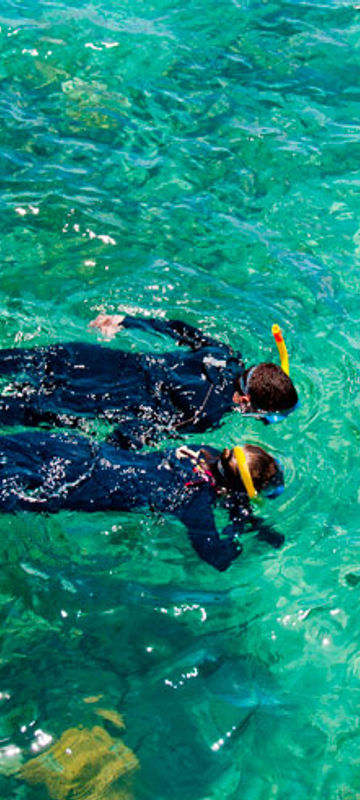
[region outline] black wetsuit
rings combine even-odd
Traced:
[[[271,529],[259,518],[253,517],[247,495],[240,493],[226,496],[223,501],[229,512],[231,522],[219,536],[214,519],[214,506],[219,497],[211,475],[195,470],[199,459],[192,457],[179,458],[179,451],[174,449],[143,454],[130,452],[107,443],[94,443],[83,436],[43,431],[31,431],[0,437],[0,512],[32,511],[53,513],[65,509],[88,511],[102,511],[109,510],[126,511],[147,506],[151,509],[176,515],[186,526],[192,543],[199,556],[218,570],[225,570],[242,550],[236,536],[243,532],[245,524],[257,530],[258,535],[276,547],[282,544],[283,537]],[[207,447],[214,456],[218,452]]]
[[[230,347],[204,335],[194,327],[175,320],[144,319],[126,316],[122,325],[169,335],[180,345],[187,345],[189,349],[152,354],[128,352],[98,344],[75,342],[28,349],[5,349],[0,351],[0,377],[3,376],[0,400],[0,424],[7,425],[81,427],[86,419],[102,418],[117,426],[113,434],[114,440],[127,449],[156,441],[162,433],[200,432],[219,423],[223,415],[234,407],[232,400],[237,380],[245,370],[239,353],[234,353]]]

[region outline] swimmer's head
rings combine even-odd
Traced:
[[[241,413],[258,417],[268,423],[277,422],[289,415],[296,407],[298,403],[298,395],[290,377],[285,373],[281,367],[273,363],[261,363],[246,370],[239,381],[239,390],[234,393],[233,400],[239,406]]]
[[[284,480],[283,471],[280,463],[261,447],[249,444],[245,444],[242,448],[236,447],[231,449],[225,448],[218,459],[216,467],[222,484],[228,490],[245,492],[250,498],[260,493],[269,497],[275,497],[284,490]]]

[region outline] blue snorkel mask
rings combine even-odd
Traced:
[[[275,424],[284,420],[295,410],[300,406],[300,400],[292,408],[285,410],[272,412],[260,409],[257,409],[252,412],[244,412],[247,416],[262,420],[266,424]],[[255,371],[256,365],[249,370],[246,380],[245,382],[243,376],[240,379],[240,386],[242,391],[245,395],[249,395],[249,390],[248,388],[254,369]]]
[[[291,409],[279,412],[260,412],[260,417],[265,424],[275,424],[284,420],[294,411],[301,405],[299,400]]]
[[[283,468],[281,463],[278,459],[274,459],[277,467],[277,472],[272,481],[268,485],[268,486],[261,490],[261,495],[262,495],[270,499],[273,499],[279,496],[283,492],[285,488],[284,483]]]
[[[288,417],[295,409],[299,407],[299,400],[292,408],[279,411],[266,411],[261,409],[257,409],[253,412],[245,412],[247,416],[251,416],[255,418],[260,419],[266,424],[275,424],[282,421]],[[281,368],[289,377],[289,362],[287,350],[281,331],[278,325],[272,325],[272,332],[276,342],[280,358]],[[253,366],[249,371],[245,382],[243,375],[240,379],[240,386],[245,395],[249,396],[249,385],[254,371],[257,367]]]
[[[284,491],[284,477],[282,465],[279,460],[274,459],[276,466],[276,473],[265,487],[261,489],[259,493],[255,488],[248,465],[244,449],[240,446],[235,446],[232,452],[235,457],[242,482],[250,500],[261,501],[262,496],[270,499],[274,499]],[[223,477],[225,477],[224,471],[220,457],[217,467]]]

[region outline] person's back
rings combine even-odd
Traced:
[[[7,385],[6,396],[0,396],[0,420],[5,425],[21,424],[35,426],[46,423],[53,426],[81,426],[91,418],[101,418],[118,427],[113,438],[126,447],[139,446],[153,441],[165,434],[201,431],[219,424],[224,415],[235,407],[243,412],[266,416],[269,387],[272,393],[273,412],[291,408],[297,403],[297,395],[289,378],[275,365],[261,365],[245,370],[240,354],[234,353],[230,347],[207,336],[191,326],[176,320],[144,320],[128,316],[122,318],[121,327],[139,327],[146,331],[170,335],[178,345],[187,345],[169,352],[136,353],[98,344],[76,342],[29,349],[13,349],[0,351],[0,373],[14,380]],[[251,405],[252,384],[256,390],[258,409]],[[266,391],[261,394],[262,376]],[[270,378],[265,371],[272,367]]]
[[[193,546],[201,558],[219,570],[226,569],[242,550],[238,538],[247,523],[257,530],[259,536],[277,547],[282,543],[283,537],[270,529],[257,517],[252,516],[249,499],[252,495],[245,481],[253,482],[253,492],[264,491],[275,496],[283,487],[282,470],[274,459],[259,447],[246,446],[221,452],[211,447],[200,448],[196,451],[185,448],[133,453],[106,443],[95,443],[83,436],[33,431],[0,437],[0,512],[18,513],[22,511],[54,513],[64,510],[91,512],[100,511],[129,511],[146,508],[176,515],[186,527]],[[230,517],[230,523],[220,537],[215,525],[214,508],[217,502],[225,504]],[[236,454],[236,450],[241,451],[244,467]]]

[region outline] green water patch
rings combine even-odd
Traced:
[[[102,311],[184,319],[241,351],[247,365],[278,358],[271,335],[271,323],[281,324],[289,351],[291,375],[300,394],[300,408],[284,422],[273,427],[229,413],[219,428],[202,435],[203,443],[221,447],[251,441],[268,449],[284,463],[286,492],[257,511],[286,538],[279,551],[245,533],[243,555],[221,576],[197,558],[180,523],[142,511],[130,514],[1,515],[0,660],[0,795],[16,800],[52,797],[45,783],[33,786],[20,775],[21,767],[60,742],[65,731],[93,728],[96,703],[125,717],[121,739],[141,764],[132,784],[136,800],[231,800],[240,796],[250,800],[357,800],[360,790],[357,698],[359,681],[358,606],[360,588],[357,456],[359,440],[359,91],[358,8],[351,2],[192,2],[181,5],[162,0],[152,2],[39,3],[6,0],[0,14],[0,177],[1,181],[0,346],[26,347],[73,340],[100,341],[88,322]],[[107,347],[161,352],[172,347],[164,338],[122,331]],[[105,438],[109,427],[92,420],[83,435]],[[16,390],[5,379],[1,393]]]

